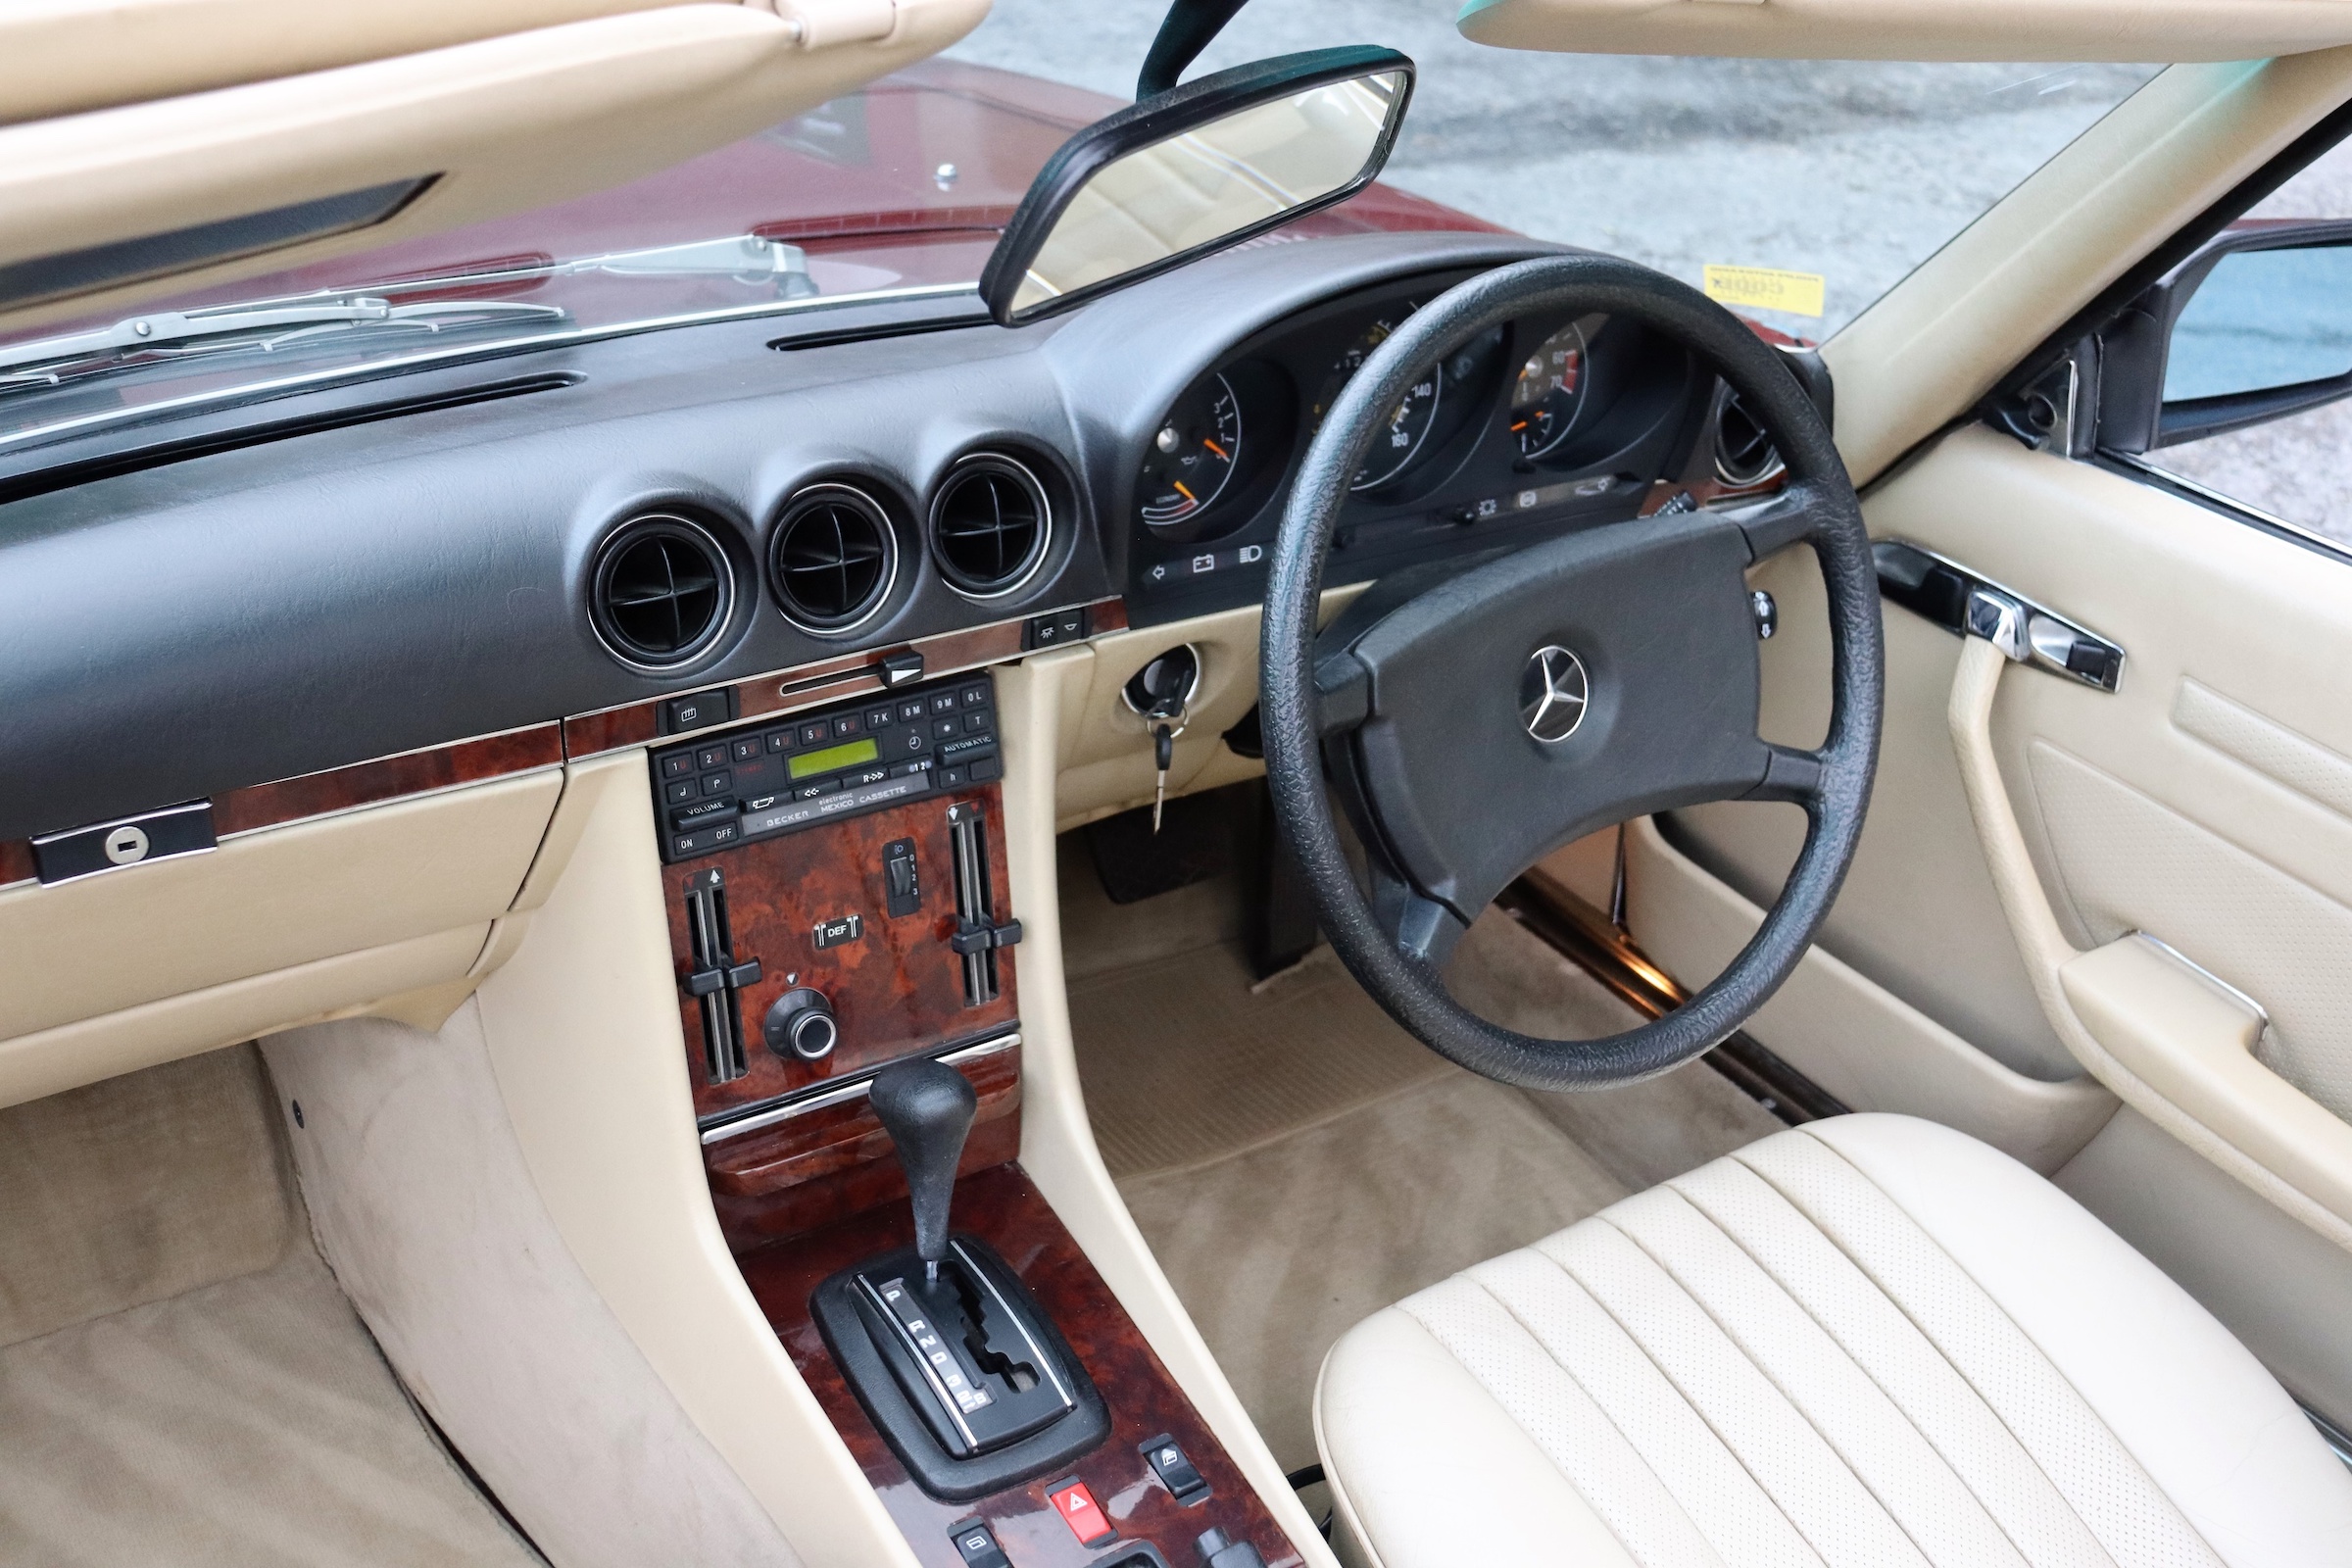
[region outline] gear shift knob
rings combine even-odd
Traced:
[[[977,1094],[968,1080],[957,1070],[933,1059],[889,1066],[872,1081],[868,1102],[892,1139],[910,1190],[917,1251],[924,1264],[927,1281],[935,1281],[947,1248],[949,1213],[956,1168],[977,1108]]]

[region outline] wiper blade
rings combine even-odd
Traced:
[[[304,297],[133,317],[106,327],[0,347],[0,393],[56,386],[84,376],[204,354],[242,350],[269,352],[383,329],[436,332],[498,320],[568,321],[569,314],[558,306],[499,301],[426,301],[404,304],[366,294]]]

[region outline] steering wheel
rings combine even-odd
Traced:
[[[1336,951],[1360,983],[1401,1025],[1449,1060],[1500,1083],[1553,1090],[1610,1086],[1661,1073],[1710,1049],[1751,1016],[1795,966],[1832,904],[1855,852],[1874,775],[1883,712],[1883,661],[1877,580],[1858,500],[1824,420],[1780,355],[1732,315],[1685,285],[1628,262],[1563,254],[1504,267],[1462,283],[1412,315],[1351,376],[1308,448],[1275,546],[1261,630],[1261,719],[1273,808]],[[1665,514],[1580,530],[1474,565],[1373,616],[1348,614],[1317,641],[1319,591],[1333,530],[1371,443],[1419,373],[1476,335],[1535,312],[1637,321],[1716,368],[1785,460],[1788,478],[1777,496],[1748,508]],[[1527,1037],[1483,1020],[1453,1001],[1438,970],[1455,941],[1505,884],[1558,846],[1634,816],[1726,799],[1796,802],[1808,814],[1807,839],[1778,900],[1752,939],[1716,979],[1675,1011],[1615,1036],[1582,1043]],[[1805,752],[1758,738],[1758,620],[1743,574],[1755,562],[1801,541],[1818,556],[1832,615],[1834,709],[1825,745]],[[1352,873],[1327,796],[1327,760],[1369,862],[1369,898]]]

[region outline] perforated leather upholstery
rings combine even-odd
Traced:
[[[2352,1563],[2352,1478],[2263,1367],[2181,1290],[2056,1188],[1998,1152],[1942,1126],[1904,1117],[1856,1114],[1787,1131],[1423,1292],[1356,1326],[1329,1354],[1316,1397],[1317,1433],[1352,1552],[1387,1568],[1519,1564],[1847,1568],[1918,1565],[2280,1568]]]

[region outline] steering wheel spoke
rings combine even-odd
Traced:
[[[1274,809],[1309,885],[1324,928],[1353,974],[1398,1022],[1452,1061],[1500,1081],[1551,1090],[1620,1083],[1667,1069],[1715,1044],[1755,1010],[1795,965],[1831,904],[1855,850],[1875,761],[1883,699],[1876,580],[1858,503],[1821,416],[1780,356],[1734,317],[1685,286],[1625,262],[1562,254],[1496,270],[1458,286],[1410,317],[1348,381],[1308,447],[1274,552],[1262,632],[1262,724]],[[1329,542],[1366,450],[1410,381],[1451,347],[1522,316],[1598,313],[1639,322],[1715,365],[1788,463],[1783,493],[1746,507],[1664,514],[1569,532],[1451,574],[1383,580],[1317,640],[1315,610]],[[1754,939],[1712,983],[1677,1012],[1605,1041],[1534,1040],[1476,1017],[1453,1001],[1436,970],[1493,896],[1536,859],[1585,833],[1643,814],[1737,798],[1797,802],[1810,827],[1788,883]],[[1830,596],[1835,692],[1829,742],[1815,752],[1759,739],[1757,629],[1744,573],[1760,559],[1800,541],[1815,549]],[[1368,896],[1341,845],[1323,764],[1326,757],[1372,866]]]
[[[1841,513],[1838,498],[1817,482],[1791,481],[1772,497],[1742,508],[1728,510],[1722,515],[1740,530],[1748,545],[1751,561],[1761,561],[1794,544],[1822,539],[1835,527]]]
[[[1798,749],[1768,742],[1760,742],[1766,758],[1763,778],[1741,798],[1749,800],[1796,803],[1812,808],[1821,798],[1824,780],[1833,760],[1822,751]]]

